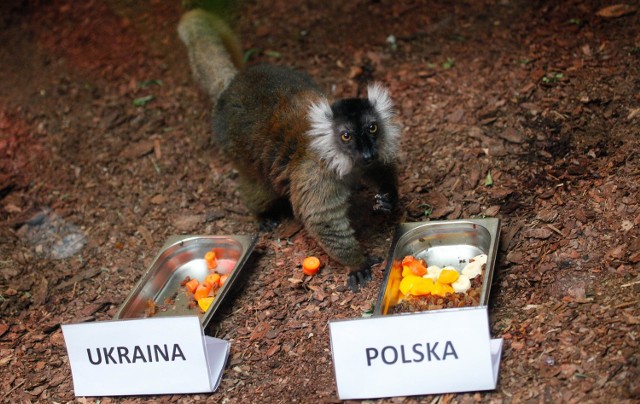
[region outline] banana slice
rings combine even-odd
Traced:
[[[463,293],[467,291],[470,287],[471,285],[470,279],[466,276],[467,275],[461,274],[457,280],[451,284],[451,285],[456,293]]]
[[[432,279],[435,281],[437,280],[439,276],[442,269],[436,265],[432,265],[427,267],[427,273],[422,277]]]
[[[487,263],[487,254],[481,254],[471,259],[469,263],[462,269],[462,274],[466,275],[470,280],[481,274],[483,266]]]

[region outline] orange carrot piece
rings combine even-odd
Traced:
[[[218,288],[221,286],[220,283],[221,276],[217,273],[212,273],[208,275],[207,275],[204,281],[212,285],[213,288]]]
[[[316,274],[318,272],[320,265],[320,261],[317,257],[312,256],[305,258],[303,261],[303,270],[304,274],[311,276]]]
[[[198,286],[194,294],[194,299],[198,300],[202,298],[207,297],[212,288],[212,285],[206,282],[204,282]]]
[[[209,251],[205,254],[204,258],[206,262],[208,269],[215,269],[217,266],[216,253],[212,250],[210,251]]]
[[[196,290],[199,284],[199,281],[196,279],[190,279],[185,285],[185,286],[191,293],[195,293]]]

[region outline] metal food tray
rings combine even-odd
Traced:
[[[257,236],[238,235],[230,236],[190,236],[170,236],[152,263],[119,309],[114,319],[146,318],[148,299],[153,300],[159,309],[154,316],[171,316],[198,315],[204,329],[206,327],[231,290],[232,291],[245,264],[256,244]],[[188,276],[202,281],[210,271],[205,263],[204,254],[213,249],[216,255],[217,265],[216,272],[229,275],[227,280],[217,293],[211,305],[204,314],[198,307],[188,307],[192,297],[188,296],[181,283]],[[173,303],[167,305],[167,299],[172,299]]]
[[[381,289],[375,306],[374,315],[387,315],[390,309],[398,303],[399,292],[398,288],[399,280],[394,278],[391,271],[393,262],[401,261],[405,256],[410,255],[424,259],[429,265],[446,266],[452,266],[460,272],[470,259],[480,254],[487,254],[487,259],[482,284],[479,305],[484,307],[488,304],[500,231],[500,221],[497,217],[496,218],[474,219],[402,223],[397,227],[388,257]]]

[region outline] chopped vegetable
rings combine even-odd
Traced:
[[[207,282],[203,282],[197,287],[194,293],[194,299],[199,300],[208,296],[210,291],[212,290],[212,286],[211,284]]]
[[[303,270],[304,274],[311,276],[316,274],[318,272],[320,265],[320,261],[317,257],[312,256],[305,258],[303,261]]]
[[[211,269],[215,269],[217,266],[216,253],[212,250],[206,253],[204,257],[205,260],[207,265],[207,268],[211,270]]]
[[[199,281],[196,279],[190,279],[189,281],[185,283],[185,288],[186,286],[187,290],[191,292],[191,293],[195,293],[196,290],[199,284]]]
[[[214,299],[214,297],[205,297],[198,300],[198,306],[203,310],[201,311],[206,312],[212,303]]]
[[[211,284],[213,288],[218,288],[221,286],[220,282],[221,276],[217,273],[211,273],[205,278],[204,282]]]

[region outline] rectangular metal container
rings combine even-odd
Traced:
[[[257,236],[236,235],[238,236],[174,236],[170,237],[120,308],[114,319],[145,318],[148,299],[153,300],[158,307],[166,310],[159,310],[154,316],[170,316],[199,315],[204,329],[226,298],[233,289],[245,264],[256,244]],[[228,279],[220,289],[208,310],[203,314],[199,308],[189,308],[190,298],[181,284],[187,276],[201,280],[209,273],[204,257],[206,253],[213,249],[216,254],[217,266],[216,271],[221,274],[229,274]],[[174,303],[166,304],[166,299],[173,299]]]
[[[387,315],[390,309],[398,303],[398,295],[397,284],[399,280],[393,278],[391,269],[394,261],[401,261],[406,255],[412,255],[418,258],[423,258],[430,265],[436,265],[442,267],[447,265],[452,266],[460,272],[470,259],[480,254],[487,254],[487,262],[485,268],[479,305],[484,306],[488,304],[500,231],[500,222],[498,218],[475,219],[402,223],[397,227],[389,253],[382,285],[373,315]]]

